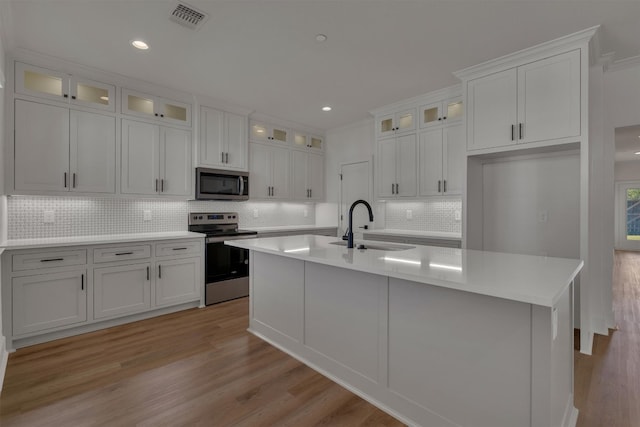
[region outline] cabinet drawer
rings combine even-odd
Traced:
[[[200,254],[201,247],[202,243],[200,240],[194,240],[192,241],[184,241],[165,243],[160,243],[155,245],[155,256],[171,256],[191,254]]]
[[[12,258],[12,270],[16,271],[57,267],[77,265],[81,265],[86,264],[86,250],[71,250],[69,251],[59,251],[45,252],[26,254],[15,254]]]
[[[151,250],[150,245],[137,245],[133,246],[129,246],[105,248],[100,248],[94,249],[93,255],[94,259],[94,263],[100,263],[118,261],[149,258],[151,255]]]

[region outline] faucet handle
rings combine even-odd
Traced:
[[[359,228],[363,229],[368,230],[369,226],[367,225],[366,225],[359,227]]]

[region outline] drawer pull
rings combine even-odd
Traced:
[[[162,278],[161,271],[161,265],[158,265],[158,277],[161,278]]]
[[[81,290],[84,290],[84,274],[82,274],[81,277]]]
[[[186,247],[182,247],[178,248],[173,248],[172,250],[176,251],[179,250],[185,250],[189,248]]]
[[[47,262],[62,261],[65,259],[63,258],[54,258],[52,259],[41,259],[40,262]]]
[[[134,253],[132,252],[124,252],[120,253],[118,253],[114,254],[117,256],[126,255],[131,255]]]
[[[149,281],[150,277],[150,269],[148,265],[146,268],[146,280]]]

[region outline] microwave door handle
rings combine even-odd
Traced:
[[[240,184],[240,188],[239,195],[243,195],[244,193],[244,180],[242,176],[240,176],[238,177]]]

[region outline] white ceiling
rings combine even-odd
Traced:
[[[632,126],[617,128],[615,130],[615,145],[616,149],[615,158],[616,161],[640,161],[640,155],[636,155],[635,153],[640,151],[640,125]]]
[[[176,2],[164,0],[1,0],[3,4],[3,28],[8,51],[18,47],[193,93],[207,95],[228,103],[324,130],[334,128],[366,118],[371,109],[458,83],[450,72],[596,25],[602,24],[602,52],[616,51],[615,60],[640,55],[640,1],[606,0],[596,1],[484,0],[412,1],[384,0],[245,0],[223,1],[187,0],[189,4],[210,14],[209,20],[196,32],[167,20]],[[152,47],[146,52],[133,51],[128,41],[137,37],[145,39]],[[329,40],[320,44],[314,39],[317,33],[327,34]],[[324,104],[335,108],[328,114],[320,110]]]

